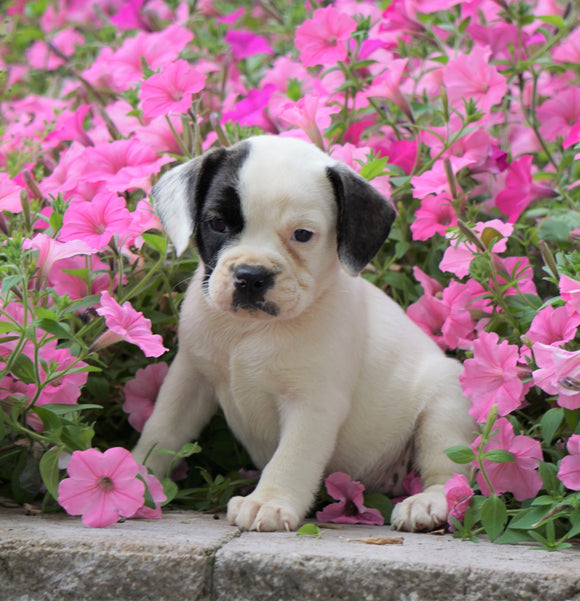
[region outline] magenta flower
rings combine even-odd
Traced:
[[[179,114],[184,113],[191,107],[193,95],[204,89],[206,76],[192,68],[185,60],[177,60],[167,66],[159,73],[153,75],[142,83],[139,95],[144,116],[148,119],[173,113]]]
[[[533,347],[534,358],[539,369],[535,370],[532,375],[534,384],[551,395],[557,395],[557,404],[568,409],[580,409],[580,351],[567,351],[559,347],[536,343]]]
[[[568,489],[578,491],[580,490],[580,435],[572,434],[568,440],[567,445],[567,449],[570,454],[562,459],[558,473],[558,477],[561,481]]]
[[[333,6],[316,9],[312,17],[297,28],[295,42],[296,46],[300,51],[300,59],[305,66],[328,65],[334,66],[337,62],[346,60],[348,52],[348,40],[357,27],[356,21]]]
[[[248,126],[255,126],[259,127],[265,131],[276,131],[267,113],[267,110],[272,96],[276,90],[275,84],[267,84],[261,89],[252,89],[245,98],[237,102],[231,111],[226,112],[223,116],[222,122],[232,121]]]
[[[124,387],[124,392],[125,400],[123,406],[123,410],[129,414],[128,421],[135,430],[141,432],[144,425],[152,413],[157,396],[162,383],[168,371],[168,363],[160,362],[149,365],[142,369],[137,370],[135,378],[126,383]]]
[[[142,313],[135,310],[127,300],[121,307],[106,290],[101,296],[101,307],[96,310],[98,314],[104,316],[108,331],[101,335],[94,345],[95,350],[100,349],[123,340],[136,345],[149,357],[158,357],[168,350],[163,346],[161,335],[152,334],[150,320],[144,317]]]
[[[482,332],[479,338],[473,342],[474,357],[464,362],[464,372],[459,376],[464,393],[471,401],[470,415],[479,423],[485,422],[492,405],[497,405],[499,415],[505,416],[521,406],[525,393],[525,389],[518,372],[519,348],[503,339],[498,345],[499,337],[495,332]]]
[[[65,111],[58,116],[55,123],[54,129],[46,138],[47,141],[73,141],[75,140],[85,146],[92,146],[93,142],[85,131],[84,124],[85,119],[91,110],[91,104],[79,106],[75,111]]]
[[[443,79],[450,103],[462,107],[463,101],[472,98],[476,103],[479,110],[488,111],[495,104],[501,102],[507,92],[506,78],[498,72],[495,66],[489,64],[491,50],[475,45],[469,54],[462,54],[457,58],[449,61],[443,70]]]
[[[139,466],[134,460],[128,450],[116,446],[102,453],[95,449],[74,452],[67,467],[69,477],[60,482],[58,490],[58,503],[71,515],[81,515],[83,523],[92,527],[105,527],[115,523],[122,517],[131,517],[144,505],[145,484],[138,478]]]
[[[484,450],[501,449],[510,452],[514,457],[514,462],[498,463],[483,459],[483,465],[496,494],[511,492],[518,501],[522,501],[534,497],[542,487],[542,482],[537,469],[539,461],[543,459],[540,442],[524,435],[514,436],[513,426],[506,418],[500,418],[495,422],[494,429],[500,429],[489,441]],[[489,496],[491,492],[481,472],[477,476],[477,482],[483,494]],[[481,443],[481,436],[473,444],[474,448]]]
[[[561,275],[559,282],[559,286],[562,299],[566,302],[569,307],[573,309],[578,313],[580,313],[580,281],[572,278],[566,275]]]
[[[531,170],[532,160],[532,156],[526,155],[510,164],[506,178],[506,187],[495,197],[495,205],[503,214],[508,216],[509,223],[514,223],[533,200],[552,197],[556,194],[552,189],[542,186],[533,183]]]
[[[266,38],[255,34],[251,31],[231,29],[226,34],[224,39],[226,43],[230,45],[233,58],[237,61],[259,54],[272,54],[273,50]]]
[[[423,198],[420,206],[415,213],[415,219],[411,225],[411,230],[414,240],[427,240],[437,233],[444,236],[448,228],[457,226],[457,217],[451,201],[445,193],[440,195],[428,195]]]
[[[83,242],[95,251],[101,250],[107,246],[112,236],[127,234],[132,221],[131,214],[128,210],[124,199],[111,192],[103,192],[96,195],[91,202],[82,201],[73,201],[65,213],[63,220],[63,226],[59,233],[61,241],[72,243],[74,241]]]
[[[457,521],[462,522],[471,499],[474,495],[474,491],[469,484],[466,477],[462,474],[455,473],[446,483],[444,489],[449,511],[449,518],[454,517]],[[455,527],[450,520],[448,520],[449,526],[451,531],[455,530]]]
[[[363,500],[363,494],[365,487],[360,483],[352,480],[346,473],[336,472],[327,477],[325,481],[326,490],[330,496],[338,501],[325,507],[322,511],[317,512],[316,516],[317,520],[338,523],[347,523],[352,524],[357,523],[371,525],[384,525],[384,519],[381,513],[376,509],[365,508]]]

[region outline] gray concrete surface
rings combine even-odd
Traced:
[[[346,540],[354,538],[399,535],[385,527],[352,526],[339,530],[323,530],[321,539],[289,533],[241,533],[224,519],[184,512],[166,512],[162,520],[131,520],[103,529],[89,529],[79,519],[63,515],[27,516],[20,510],[0,509],[0,601],[372,601],[517,601],[580,601],[580,548],[551,553],[528,546],[462,542],[447,535],[439,536],[403,533],[403,544],[378,546]]]

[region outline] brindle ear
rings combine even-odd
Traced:
[[[197,227],[197,220],[198,206],[207,191],[210,182],[226,152],[224,148],[217,148],[176,167],[165,173],[153,188],[152,194],[155,207],[165,230],[175,248],[177,256],[181,255],[187,247],[190,239]]]
[[[332,185],[338,209],[337,218],[337,239],[339,259],[351,275],[358,275],[380,249],[388,235],[396,214],[390,202],[364,179],[351,169],[345,165],[338,163],[326,168],[327,175]]]

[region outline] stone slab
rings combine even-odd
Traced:
[[[79,519],[63,515],[27,516],[20,510],[0,509],[0,601],[380,601],[580,601],[580,547],[552,553],[525,545],[494,545],[486,541],[476,544],[455,539],[450,535],[437,536],[425,534],[396,533],[386,527],[351,526],[338,530],[323,529],[321,539],[289,533],[241,533],[224,520],[189,512],[166,512],[162,520],[131,520],[103,529],[88,529]],[[378,546],[347,540],[368,537],[394,537],[403,536],[403,544]]]

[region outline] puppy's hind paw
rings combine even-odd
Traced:
[[[253,530],[263,532],[284,530],[289,531],[296,529],[301,519],[294,509],[286,502],[274,499],[263,499],[252,494],[246,497],[234,497],[229,501],[227,515],[229,522],[243,530]]]
[[[446,523],[448,514],[448,507],[445,495],[442,490],[431,490],[414,495],[395,505],[391,517],[391,524],[394,529],[415,532],[434,530],[442,526]]]

